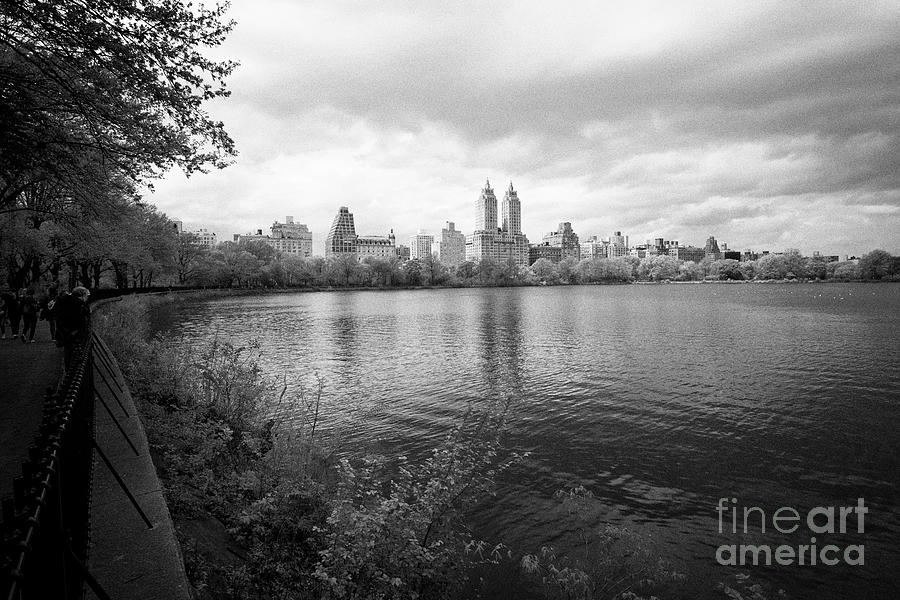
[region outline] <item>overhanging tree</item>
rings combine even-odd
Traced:
[[[89,183],[97,177],[82,178],[86,168],[92,175],[111,173],[135,182],[158,176],[177,164],[188,174],[225,165],[236,151],[222,123],[212,119],[202,106],[205,101],[229,95],[224,82],[237,63],[208,59],[201,50],[219,45],[234,24],[223,16],[228,4],[208,9],[177,0],[72,0],[62,3],[49,0],[0,0],[0,211],[14,208],[23,190],[40,181],[51,181],[69,188],[70,195],[89,208],[94,202]]]

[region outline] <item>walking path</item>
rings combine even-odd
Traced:
[[[27,450],[41,422],[43,398],[48,387],[54,390],[62,374],[63,353],[50,338],[47,322],[42,321],[37,324],[35,343],[23,343],[17,339],[0,339],[0,498],[12,495],[12,480],[21,475],[21,465],[27,458]]]
[[[188,600],[190,593],[172,523],[149,451],[142,425],[121,373],[105,345],[95,342],[94,359],[94,386],[97,393],[95,408],[95,440],[117,475],[109,469],[95,450],[92,485],[91,528],[88,569],[106,593],[113,598],[132,598],[138,600]],[[50,338],[46,323],[40,322],[35,343],[23,343],[17,339],[0,339],[0,498],[12,496],[13,479],[21,475],[21,466],[41,422],[43,399],[47,388],[54,389],[62,376],[63,353]],[[129,493],[115,479],[120,476]],[[97,598],[89,589],[86,598]]]

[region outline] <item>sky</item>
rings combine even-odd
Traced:
[[[656,237],[702,246],[711,234],[732,249],[858,255],[879,247],[900,255],[900,2],[683,1],[573,2],[393,1],[381,2],[233,0],[229,14],[238,23],[226,43],[206,54],[241,62],[229,81],[232,96],[208,104],[210,115],[224,122],[240,153],[227,169],[189,177],[171,171],[147,198],[188,230],[210,229],[223,241],[292,217],[314,231],[314,252],[323,253],[325,236],[340,205],[349,207],[360,235],[386,235],[392,228],[401,244],[419,229],[438,235],[446,220],[467,234],[474,229],[476,200],[488,177],[499,198],[512,181],[522,203],[522,228],[533,244],[566,220],[582,239],[621,231],[633,245]]]

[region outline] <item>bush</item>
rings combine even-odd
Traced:
[[[465,585],[469,568],[482,558],[471,550],[481,546],[462,525],[461,520],[468,505],[491,494],[495,476],[521,457],[514,453],[501,460],[499,434],[503,430],[508,403],[498,410],[493,408],[477,416],[473,412],[422,463],[414,464],[402,456],[393,461],[380,457],[367,457],[356,464],[345,458],[340,465],[341,477],[323,533],[325,544],[314,574],[323,584],[323,597],[344,599],[383,598],[450,598]]]
[[[578,551],[570,556],[558,556],[552,547],[544,546],[537,553],[524,555],[520,563],[525,576],[540,584],[547,598],[608,599],[621,599],[638,600],[643,598],[636,593],[651,591],[662,584],[680,581],[684,578],[656,556],[649,541],[629,529],[608,524],[598,528],[588,525],[597,503],[590,491],[580,485],[570,489],[557,492],[556,496],[565,512],[577,523],[580,538],[577,545]]]

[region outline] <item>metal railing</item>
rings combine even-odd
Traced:
[[[41,423],[22,468],[22,474],[13,480],[13,497],[2,501],[2,521],[0,525],[2,572],[0,576],[0,600],[17,600],[56,598],[81,598],[84,582],[94,587],[85,566],[90,532],[89,521],[91,486],[94,395],[92,341],[89,337],[75,353],[61,385],[55,392],[48,391],[44,403]]]
[[[97,464],[106,469],[148,530],[156,527],[98,442],[94,419],[96,410],[104,410],[109,418],[102,427],[113,425],[136,457],[141,453],[117,415],[122,415],[127,420],[135,416],[127,410],[122,398],[127,397],[127,391],[111,351],[95,332],[90,332],[83,343],[70,352],[66,347],[67,371],[56,391],[48,390],[44,400],[41,424],[22,466],[22,475],[13,479],[13,497],[0,501],[0,600],[80,599],[88,587],[99,600],[111,600],[110,596],[93,576],[87,567],[91,538],[91,504],[94,456]],[[120,299],[101,300],[100,304]],[[111,399],[118,408],[113,411]]]

